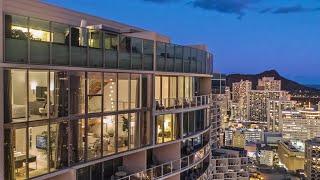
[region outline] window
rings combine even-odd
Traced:
[[[151,126],[151,121],[150,119],[151,115],[150,111],[146,111],[141,113],[140,124],[140,145],[143,146],[149,145],[151,142],[151,135],[152,131]]]
[[[161,143],[168,142],[177,139],[180,135],[179,134],[180,124],[179,126],[177,122],[176,115],[174,114],[168,114],[164,115],[160,115],[156,117],[156,124],[157,128],[156,130],[157,134],[157,138],[156,139],[158,144]]]
[[[130,58],[131,52],[131,39],[130,37],[120,36],[119,53],[119,68],[125,69],[129,69],[131,66]]]
[[[44,126],[29,127],[29,146],[28,144],[29,150],[29,157],[28,161],[29,169],[29,177],[33,177],[48,173],[49,171],[48,166],[49,144],[49,140],[48,125],[42,125]]]
[[[87,64],[87,53],[88,35],[88,30],[84,28],[78,28],[72,27],[71,30],[71,65],[76,66],[86,66]]]
[[[30,70],[29,73],[29,99],[28,103],[29,107],[29,121],[44,119],[48,118],[49,114],[49,110],[50,102],[48,102],[49,89],[48,84],[49,84],[48,79],[49,72],[47,71]]]
[[[165,43],[157,42],[156,45],[157,61],[156,59],[157,65],[156,63],[157,67],[157,70],[160,71],[164,71],[165,69],[166,52],[166,50]]]
[[[52,52],[51,57],[52,55],[52,64],[61,65],[69,65],[69,46],[70,30],[68,25],[61,24],[52,22],[51,24],[52,32],[52,46],[51,48]]]
[[[130,116],[131,120],[130,118],[130,149],[134,149],[140,147],[140,136],[139,138],[140,133],[139,130],[140,132],[139,126],[140,114],[138,113],[131,113]]]
[[[89,32],[89,66],[92,67],[102,67],[103,65],[103,58],[102,41],[102,33],[101,31],[95,30],[90,29]]]
[[[142,67],[142,39],[134,38],[132,38],[132,69],[141,69]]]
[[[105,73],[104,76],[104,81],[103,85],[104,93],[104,111],[110,112],[111,111],[116,111],[117,105],[117,77],[115,73]]]
[[[29,36],[28,29],[28,19],[27,17],[11,15],[5,15],[5,38],[6,36],[5,43],[5,59],[6,61],[15,62],[24,62],[24,63],[28,61],[28,34]]]
[[[7,93],[8,101],[7,103],[11,109],[11,115],[8,117],[6,117],[5,122],[22,122],[27,120],[27,71],[25,70],[19,70],[14,69],[6,71],[7,75],[7,77],[8,89],[6,89]]]
[[[71,164],[73,164],[84,161],[85,149],[85,144],[86,140],[85,133],[85,120],[83,119],[75,120],[70,120],[70,135],[71,141],[70,139],[71,145]]]
[[[120,152],[127,151],[129,147],[129,133],[130,121],[128,115],[129,114],[119,114],[118,117],[118,125],[117,123],[118,129],[118,143],[117,141],[118,152]]]
[[[169,101],[170,104],[168,105],[172,106],[176,105],[177,101],[177,77],[169,77],[169,81],[170,85],[169,84],[170,88],[169,90],[170,102]]]
[[[144,40],[143,43],[143,54],[144,52],[143,61],[143,69],[146,70],[153,70],[153,56],[154,52],[153,54],[154,48],[154,42],[150,40]]]
[[[50,100],[47,106],[48,106],[49,110],[50,117],[63,117],[68,116],[68,90],[69,88],[67,72],[50,72],[50,82],[49,86],[50,96]]]
[[[70,83],[70,113],[73,115],[80,114],[84,114],[85,112],[85,73],[83,72],[70,71],[69,73]]]
[[[68,166],[68,150],[69,145],[68,138],[65,138],[69,136],[68,131],[68,121],[60,121],[58,122],[54,121],[56,122],[50,124],[50,144],[49,142],[50,150],[50,167],[52,171],[55,169],[60,169],[64,168]]]
[[[97,118],[89,118],[88,121],[88,125],[87,144],[87,153],[88,159],[95,159],[101,157],[101,139],[102,125],[101,118],[99,117]]]
[[[106,33],[105,36],[105,49],[110,50],[117,51],[118,47],[118,35],[112,34],[110,34]]]
[[[131,74],[130,85],[131,86],[130,91],[131,94],[130,95],[131,100],[130,101],[130,108],[132,109],[139,108],[140,106],[140,75],[138,74]]]
[[[118,74],[118,110],[125,110],[129,108],[129,74]]]
[[[103,119],[103,156],[110,155],[110,154],[114,154],[116,150],[116,143],[115,139],[116,139],[115,133],[116,129],[116,116],[104,116]]]
[[[88,113],[90,113],[101,112],[102,104],[102,73],[98,72],[88,72],[88,80],[87,84],[88,90],[88,97],[87,95],[88,101]]]
[[[29,32],[30,40],[41,41],[50,42],[50,30],[49,21],[39,20],[41,19],[30,18],[29,25]]]

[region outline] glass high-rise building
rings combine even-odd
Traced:
[[[212,56],[203,46],[183,46],[170,43],[170,38],[143,29],[49,5],[35,0],[1,0],[0,6],[2,11],[1,15],[0,82],[0,133],[0,179],[10,180],[17,179],[67,179],[71,180],[126,179],[208,179],[207,175],[210,158],[210,108],[211,98]]]

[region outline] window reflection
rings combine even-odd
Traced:
[[[73,114],[84,114],[85,112],[85,74],[86,73],[82,72],[71,71],[70,73],[69,71],[70,87],[70,113]]]
[[[41,71],[31,70],[33,71],[29,71],[29,121],[37,120],[42,119],[48,118],[50,102],[48,102],[49,89],[48,84],[48,75],[48,71]]]
[[[48,166],[49,144],[49,138],[48,127],[49,126],[45,125],[43,126],[29,127],[29,146],[28,144],[29,150],[29,155],[28,162],[29,168],[28,166],[29,172],[29,177],[33,177],[41,175],[49,172]]]
[[[104,81],[103,85],[104,93],[104,111],[116,111],[117,105],[117,87],[116,74],[114,73],[105,73],[104,76]]]
[[[118,77],[118,110],[124,110],[129,108],[129,78],[129,74],[119,74]]]
[[[115,141],[116,135],[115,137],[116,124],[116,120],[115,122],[116,116],[104,116],[103,119],[103,156],[110,155],[110,154],[114,154],[116,149],[115,146]]]
[[[129,119],[128,114],[119,114],[118,117],[118,143],[117,141],[118,152],[120,152],[128,150],[129,140],[129,131],[130,123]]]
[[[49,113],[51,117],[63,117],[68,116],[68,89],[69,84],[68,79],[67,72],[50,72],[50,82],[49,86],[50,94]]]
[[[70,135],[72,144],[71,151],[72,151],[71,156],[71,162],[72,164],[84,161],[85,147],[86,138],[85,135],[85,120],[83,119],[79,119],[81,120],[71,120],[70,123]]]
[[[87,151],[88,155],[88,159],[93,159],[101,157],[101,136],[102,128],[101,119],[100,117],[98,118],[89,118],[88,121],[88,137],[87,135],[88,144]]]
[[[91,72],[89,72],[88,75],[88,80],[87,84],[88,88],[88,112],[90,113],[97,112],[101,112],[102,104],[102,73],[98,72],[97,73]]]

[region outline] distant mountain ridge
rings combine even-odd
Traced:
[[[270,70],[257,74],[233,74],[227,75],[227,85],[232,88],[232,83],[238,82],[242,80],[248,80],[252,82],[253,89],[256,89],[258,84],[258,79],[260,79],[263,77],[273,77],[277,80],[281,80],[282,83],[281,88],[283,90],[288,91],[292,94],[296,94],[307,93],[311,95],[317,94],[318,95],[320,94],[320,90],[315,88],[306,86],[285,78],[280,75],[276,70]]]

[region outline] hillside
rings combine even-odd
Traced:
[[[263,77],[273,77],[277,80],[281,80],[282,82],[282,90],[288,91],[292,94],[301,94],[316,95],[320,95],[320,90],[300,84],[294,81],[287,79],[286,78],[281,76],[276,70],[268,70],[270,71],[266,71],[259,74],[231,74],[227,76],[227,85],[232,88],[232,83],[241,81],[242,80],[247,80],[251,81],[253,85],[253,89],[256,89],[258,83],[258,79],[260,79]]]

